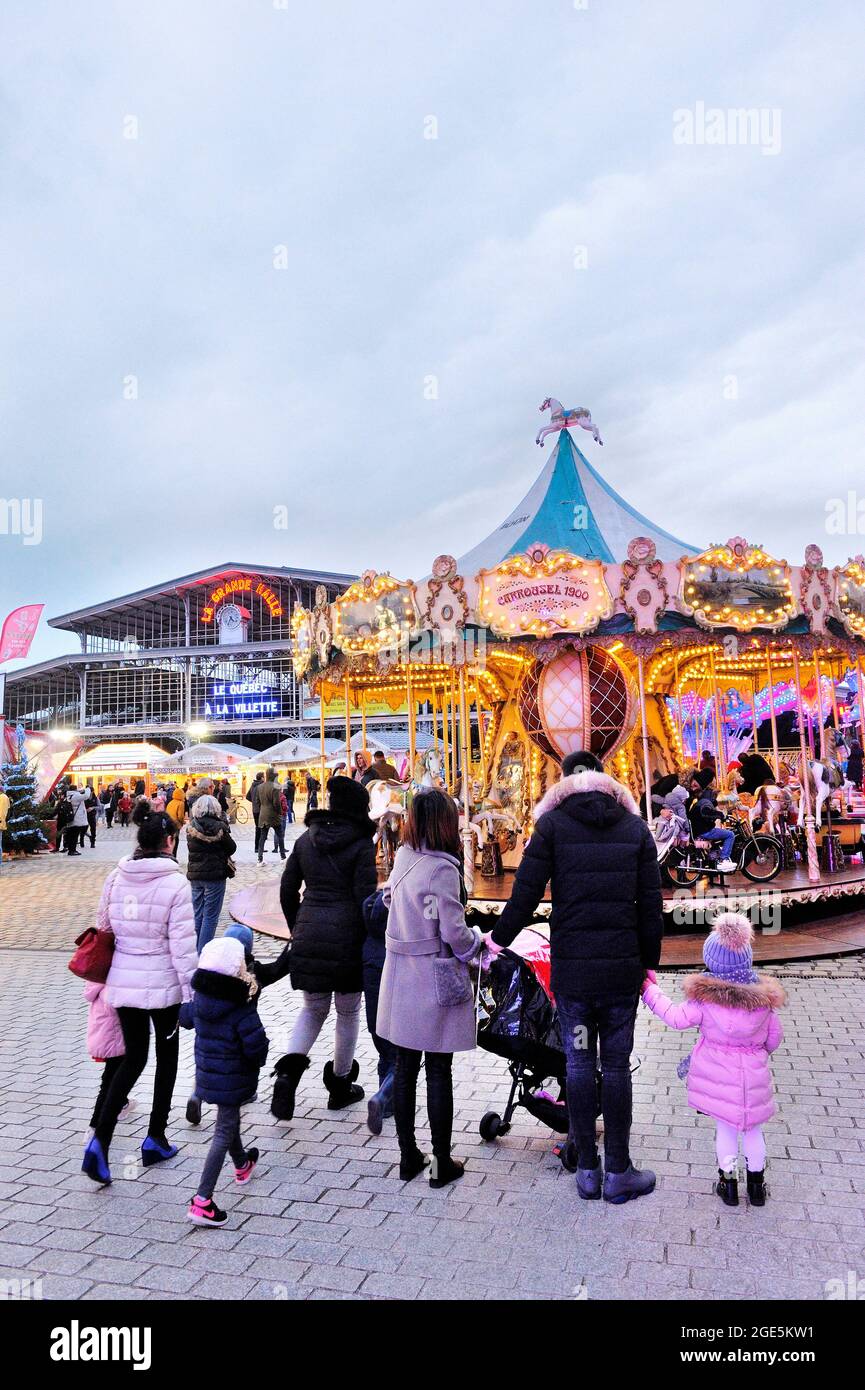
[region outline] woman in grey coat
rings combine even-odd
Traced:
[[[460,864],[459,818],[454,800],[441,791],[432,788],[416,795],[405,824],[404,843],[397,852],[391,876],[382,893],[388,910],[385,959],[375,1032],[396,1047],[393,1090],[394,1112],[401,1156],[400,1175],[405,1182],[417,1176],[430,1161],[417,1147],[415,1136],[416,1087],[422,1058],[426,1057],[427,1106],[433,1147],[430,1187],[442,1187],[462,1176],[465,1166],[450,1157],[453,1114],[452,1053],[474,1049],[476,1041],[475,1004],[466,962],[477,956],[483,944],[480,931],[466,926]]]

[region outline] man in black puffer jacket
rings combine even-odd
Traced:
[[[599,761],[583,752],[564,759],[563,777],[536,807],[534,831],[517,872],[511,897],[491,935],[492,948],[508,946],[532,919],[549,881],[553,892],[550,922],[551,986],[556,1000],[566,1061],[570,1136],[562,1151],[562,1164],[576,1173],[579,1196],[620,1203],[654,1190],[655,1174],[634,1169],[628,1152],[632,1112],[630,1064],[637,1004],[645,971],[658,965],[663,931],[660,875],[654,841],[628,789],[603,773]],[[598,1044],[600,1049],[606,1175],[602,1173],[596,1142],[596,1079]]]

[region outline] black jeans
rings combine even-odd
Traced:
[[[618,996],[577,998],[557,993],[556,999],[566,1063],[566,1087],[571,1139],[577,1146],[579,1168],[594,1169],[598,1161],[596,1137],[598,1058],[602,1075],[601,1095],[604,1126],[605,1167],[609,1173],[625,1172],[630,1164],[629,1143],[632,1115],[632,1093],[630,1063],[639,993],[629,993]]]
[[[382,971],[383,967],[371,962],[363,961],[363,988],[367,1026],[378,1055],[378,1077],[380,1085],[394,1069],[397,1050],[393,1044],[375,1033]]]
[[[270,831],[272,828],[277,848],[282,856],[285,857],[285,852],[283,831],[281,823],[273,827],[267,826],[260,826],[256,833],[256,852],[261,856],[264,852]]]
[[[450,1157],[453,1119],[452,1053],[422,1052],[396,1046],[393,1090],[394,1116],[401,1155],[408,1157],[416,1152],[415,1124],[417,1083],[422,1057],[426,1059],[427,1109],[431,1133],[433,1154],[438,1158]]]
[[[114,1077],[122,1063],[123,1059],[122,1055],[106,1059],[103,1065],[100,1085],[90,1123],[90,1128],[95,1130],[98,1123],[101,1111]],[[129,1097],[124,1097],[123,1104],[127,1101]]]
[[[157,1139],[164,1137],[175,1086],[179,1055],[178,1004],[155,1011],[121,1006],[117,1010],[123,1034],[126,1051],[108,1089],[94,1133],[107,1154],[119,1113],[143,1071],[148,1060],[151,1020],[155,1036],[156,1066],[152,1106],[147,1133]]]

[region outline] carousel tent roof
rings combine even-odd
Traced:
[[[674,560],[687,553],[696,554],[699,549],[677,539],[639,513],[614,491],[576,446],[566,428],[560,432],[554,451],[530,490],[495,531],[458,560],[459,572],[468,575],[494,566],[508,556],[522,552],[535,542],[543,542],[552,549],[565,549],[587,558],[613,563],[626,559],[628,543],[637,535],[653,539],[660,560]],[[576,506],[585,507],[583,526],[574,526]]]

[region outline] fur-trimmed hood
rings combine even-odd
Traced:
[[[216,844],[223,838],[227,825],[222,819],[211,815],[194,816],[187,826],[187,838],[196,839],[205,843]]]
[[[570,797],[600,793],[612,799],[626,811],[638,815],[638,807],[629,789],[607,774],[589,770],[560,779],[535,806],[535,819],[547,812],[553,810]]]
[[[757,981],[749,984],[729,982],[708,974],[688,975],[683,981],[682,986],[685,997],[699,1003],[710,1003],[729,1008],[740,1008],[750,1012],[765,1009],[778,1009],[786,1003],[786,994],[778,979],[758,972]]]

